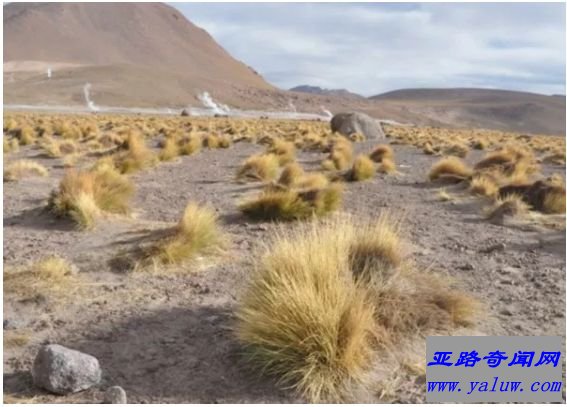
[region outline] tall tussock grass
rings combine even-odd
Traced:
[[[48,208],[53,211],[56,215],[72,219],[80,229],[88,229],[93,227],[97,217],[104,213],[125,214],[129,212],[129,201],[134,191],[132,183],[107,163],[91,170],[78,171],[70,170],[66,172],[57,190],[53,191],[49,199]]]
[[[428,175],[430,181],[443,180],[458,182],[466,179],[472,175],[472,171],[459,157],[449,156],[440,160],[433,165]]]
[[[236,316],[235,334],[244,347],[247,360],[262,372],[276,377],[284,385],[295,389],[310,402],[345,402],[353,390],[373,386],[370,377],[387,351],[408,338],[422,338],[430,332],[450,332],[454,327],[471,325],[480,310],[479,304],[469,296],[455,289],[447,278],[428,272],[418,271],[405,259],[403,245],[400,239],[401,223],[384,213],[376,221],[356,220],[346,215],[300,224],[295,229],[281,228],[258,256],[250,276],[250,282],[242,297]]]
[[[181,218],[171,234],[161,239],[143,251],[141,258],[138,263],[138,268],[145,268],[151,265],[178,265],[188,261],[199,255],[208,255],[221,252],[228,242],[218,223],[218,216],[211,207],[201,206],[194,202],[190,202],[185,208]]]
[[[246,200],[239,205],[239,209],[250,218],[258,220],[274,220],[289,221],[325,215],[338,209],[342,203],[343,186],[337,183],[333,183],[323,187],[310,189],[301,190],[284,188],[276,189],[269,188],[263,191],[256,197]]]
[[[237,172],[236,179],[241,180],[248,179],[264,181],[272,181],[277,175],[279,167],[279,158],[274,154],[263,154],[261,155],[255,155],[247,158]]]

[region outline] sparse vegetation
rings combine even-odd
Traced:
[[[3,278],[4,290],[4,294],[13,294],[22,299],[31,299],[39,295],[52,295],[57,297],[61,297],[68,294],[71,287],[77,283],[77,277],[71,264],[66,260],[57,256],[49,256],[28,266],[5,269]]]
[[[36,162],[29,160],[19,160],[12,163],[8,164],[4,172],[4,181],[15,181],[20,179],[24,177],[33,176],[38,176],[45,177],[49,174],[47,168],[40,164]]]

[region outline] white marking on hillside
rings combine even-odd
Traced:
[[[329,119],[331,119],[333,116],[333,114],[323,106],[321,106],[321,110],[326,114]]]

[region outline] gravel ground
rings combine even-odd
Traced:
[[[81,232],[43,211],[49,192],[56,187],[63,174],[59,160],[41,158],[33,148],[26,148],[8,158],[32,158],[51,169],[48,178],[26,178],[14,183],[4,183],[4,265],[20,265],[53,253],[64,256],[74,263],[88,282],[77,288],[80,294],[60,306],[50,300],[22,303],[4,296],[5,337],[15,332],[26,333],[30,339],[26,346],[4,346],[4,392],[45,402],[99,402],[102,396],[98,389],[66,397],[49,396],[31,388],[28,370],[40,343],[54,342],[92,354],[99,359],[104,373],[102,388],[120,384],[126,391],[130,402],[210,403],[278,403],[303,401],[245,368],[231,334],[232,312],[246,281],[254,249],[269,236],[274,224],[250,222],[239,214],[236,207],[238,201],[262,188],[260,184],[241,184],[233,181],[238,163],[263,147],[240,142],[227,150],[209,150],[132,175],[137,190],[133,201],[134,215],[131,219],[115,218],[103,220],[93,231]],[[535,227],[499,226],[488,223],[482,216],[483,202],[452,187],[446,189],[457,198],[446,203],[437,198],[438,187],[425,182],[427,171],[436,159],[408,146],[394,145],[399,174],[391,176],[378,175],[368,182],[347,184],[343,209],[349,213],[373,216],[385,209],[404,213],[406,236],[416,263],[448,274],[461,281],[463,287],[483,300],[489,309],[478,329],[483,334],[518,335],[565,335],[565,231]],[[231,252],[217,264],[201,266],[192,272],[168,275],[126,274],[109,262],[119,251],[137,244],[136,233],[164,222],[176,222],[189,200],[211,204],[218,212],[233,242]],[[420,402],[424,400],[423,385],[410,384],[416,388],[395,397],[398,402]],[[299,160],[306,169],[317,169],[323,155],[318,153],[299,153]],[[355,145],[358,151],[369,151],[374,143],[366,142]],[[565,172],[565,166],[545,166],[545,172]],[[478,160],[478,152],[471,152],[469,160]]]

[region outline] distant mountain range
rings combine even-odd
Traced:
[[[349,91],[345,89],[327,89],[316,86],[305,85],[301,85],[290,89],[289,90],[293,92],[297,92],[313,94],[321,95],[334,96],[346,98],[360,99],[364,99],[364,97],[358,94]]]

